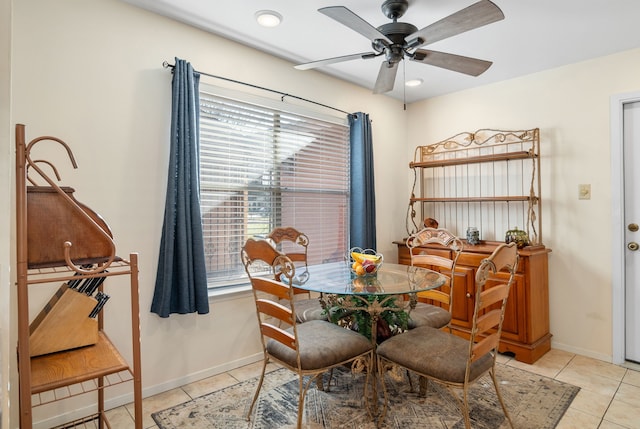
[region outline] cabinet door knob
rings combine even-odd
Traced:
[[[467,298],[471,298],[471,294],[468,292],[467,291],[466,296]]]

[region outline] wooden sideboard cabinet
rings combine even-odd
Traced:
[[[551,250],[542,245],[525,246],[519,250],[519,263],[517,272],[508,298],[499,351],[513,353],[516,360],[531,364],[551,349],[551,336],[549,329],[548,254]],[[500,242],[484,241],[477,245],[469,245],[465,243],[465,247],[458,260],[454,280],[453,314],[452,326],[458,335],[469,336],[474,308],[474,287],[476,271],[482,260],[490,255]],[[404,240],[394,242],[398,247],[398,263],[410,265],[410,256]],[[423,246],[426,252],[448,257],[449,251],[442,246]],[[498,273],[498,277],[507,278],[507,274]]]

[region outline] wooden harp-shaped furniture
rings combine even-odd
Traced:
[[[138,254],[131,253],[128,260],[116,256],[115,247],[109,227],[98,214],[75,199],[72,188],[58,186],[43,170],[51,170],[59,182],[60,176],[55,166],[46,160],[32,159],[32,151],[39,142],[56,142],[65,149],[74,168],[76,164],[68,144],[57,138],[46,136],[36,138],[27,143],[25,139],[25,126],[19,123],[16,127],[16,198],[18,329],[18,353],[20,429],[29,429],[33,427],[32,407],[67,399],[88,393],[96,395],[96,413],[62,426],[69,427],[94,420],[100,428],[111,427],[105,414],[105,388],[125,382],[133,383],[135,429],[142,429],[142,407],[138,279]],[[93,290],[103,293],[103,279],[114,276],[127,276],[129,280],[132,353],[131,364],[122,356],[104,332],[103,314],[95,298],[70,286],[84,281],[98,286]],[[30,288],[46,284],[59,284],[59,289],[30,324],[29,303]],[[35,178],[46,181],[46,185],[37,185]]]

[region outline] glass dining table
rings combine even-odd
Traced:
[[[370,315],[371,323],[370,337],[375,346],[377,339],[377,323],[383,312],[388,311],[395,312],[404,311],[408,313],[416,306],[416,293],[440,287],[446,282],[446,277],[435,271],[420,267],[388,263],[383,263],[374,275],[356,276],[346,262],[334,262],[323,264],[313,265],[297,270],[292,282],[295,287],[320,294],[319,299],[324,309],[329,312],[337,308],[347,312],[364,311]]]

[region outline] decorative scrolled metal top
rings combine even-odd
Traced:
[[[425,146],[417,146],[413,160],[417,162],[428,160],[430,156],[438,152],[469,148],[471,146],[488,146],[493,144],[504,143],[533,142],[537,139],[538,129],[510,131],[505,131],[490,129],[481,129],[474,132],[463,132],[436,143]]]

